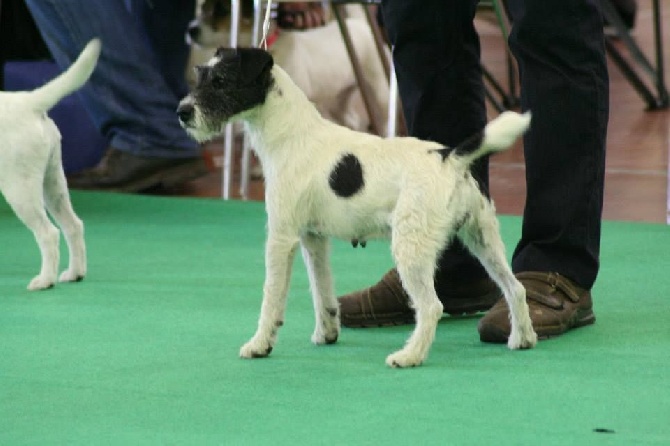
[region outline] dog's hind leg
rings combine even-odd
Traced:
[[[74,212],[70,199],[60,157],[59,152],[55,151],[48,164],[44,181],[44,196],[47,209],[62,230],[69,250],[69,268],[61,273],[59,280],[63,282],[80,281],[85,277],[87,268],[86,251],[84,236],[84,225]]]
[[[42,194],[42,178],[27,177],[20,183],[9,184],[4,187],[3,191],[6,200],[12,208],[19,219],[32,231],[40,250],[42,263],[39,275],[33,278],[28,286],[28,290],[37,290],[51,288],[56,282],[59,260],[59,232],[49,219],[44,208],[44,202]]]
[[[434,340],[437,324],[443,313],[443,307],[436,294],[434,287],[434,263],[423,260],[420,256],[431,255],[427,253],[422,253],[416,258],[409,261],[400,258],[396,258],[396,265],[404,288],[407,292],[411,299],[411,304],[415,311],[416,325],[413,332],[402,349],[386,357],[386,365],[393,367],[410,367],[420,365],[427,357],[430,347]]]
[[[240,356],[244,358],[259,358],[268,356],[271,352],[276,341],[279,328],[283,325],[286,303],[291,271],[298,242],[298,236],[284,236],[270,231],[266,245],[266,253],[265,257],[266,273],[261,310],[257,330],[252,339],[242,346],[240,350]]]
[[[326,237],[310,234],[306,234],[301,237],[301,244],[304,261],[308,272],[315,313],[316,325],[311,339],[314,344],[331,344],[336,342],[340,333],[339,312],[339,306],[335,295],[329,261],[329,242]]]
[[[537,343],[537,336],[532,326],[524,287],[514,276],[505,256],[505,248],[499,233],[498,223],[493,206],[482,196],[482,204],[476,216],[472,216],[466,221],[458,235],[466,247],[477,257],[488,273],[502,291],[510,311],[511,333],[508,340],[508,348],[513,349],[519,349],[532,348]]]
[[[404,217],[395,216],[392,234],[392,250],[398,272],[403,286],[411,300],[411,304],[415,311],[416,326],[413,332],[402,349],[386,357],[386,364],[392,367],[408,367],[420,365],[427,357],[430,347],[434,340],[437,324],[443,313],[443,306],[437,296],[434,285],[434,274],[437,257],[445,242],[448,232],[441,231],[427,220],[425,215],[421,216],[419,210],[408,209]]]

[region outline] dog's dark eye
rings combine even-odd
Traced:
[[[230,2],[218,1],[219,2],[215,2],[213,9],[213,17],[218,18],[223,18],[227,17],[230,13],[231,9],[229,5]]]
[[[224,78],[219,76],[214,76],[211,81],[213,86],[216,88],[221,88],[225,87],[226,83]]]

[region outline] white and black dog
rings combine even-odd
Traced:
[[[87,266],[83,224],[72,209],[61,159],[61,135],[54,122],[46,114],[60,99],[78,89],[88,80],[96,65],[101,47],[99,40],[93,39],[84,49],[73,65],[66,71],[45,85],[31,92],[0,92],[0,180],[0,190],[16,214],[33,233],[40,249],[42,261],[41,271],[28,285],[29,290],[52,288],[56,281],[80,281],[85,277]],[[49,219],[45,207],[63,231],[69,250],[69,267],[58,278],[59,256],[59,230]]]
[[[515,278],[506,260],[493,205],[481,192],[469,171],[470,163],[486,154],[506,149],[527,129],[531,116],[507,112],[488,124],[482,132],[454,148],[408,137],[383,139],[374,135],[356,132],[325,120],[266,51],[255,49],[220,49],[208,65],[200,67],[197,87],[179,104],[178,115],[183,126],[196,140],[205,141],[221,133],[226,122],[237,120],[244,121],[254,149],[260,158],[266,177],[266,205],[268,217],[266,255],[266,275],[258,329],[252,339],[241,348],[240,355],[246,358],[265,357],[271,352],[283,321],[293,256],[299,243],[308,270],[316,315],[316,326],[311,339],[316,344],[336,343],[340,329],[338,303],[335,296],[328,259],[330,236],[359,242],[380,237],[390,237],[393,256],[404,287],[416,312],[416,327],[403,349],[388,356],[386,362],[391,367],[417,366],[427,358],[443,308],[435,292],[433,278],[437,258],[453,237],[458,237],[481,262],[502,291],[511,310],[511,333],[508,343],[510,349],[531,348],[536,342],[523,287]]]

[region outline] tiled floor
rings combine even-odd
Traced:
[[[604,219],[655,222],[666,222],[670,219],[668,193],[668,155],[670,147],[670,109],[655,111],[646,111],[646,104],[625,78],[620,70],[610,62],[611,98],[604,211]],[[491,164],[491,191],[499,213],[521,215],[525,196],[524,169],[522,149],[520,145],[511,150],[493,158]],[[506,82],[506,69],[503,42],[499,31],[484,11],[477,20],[482,42],[483,60],[486,66],[497,78]],[[653,60],[652,1],[640,0],[637,22],[633,35],[646,55]],[[212,197],[221,197],[221,172],[216,168],[210,175],[188,184],[172,192],[177,195]],[[666,71],[670,60],[670,28],[666,27],[663,37]],[[263,196],[263,185],[261,181],[254,181],[251,186],[251,199],[261,200]],[[662,0],[661,23],[670,24],[670,6]],[[237,195],[239,179],[236,175],[232,191]],[[215,145],[209,148],[216,153],[220,148]],[[495,112],[491,111],[490,116],[494,116]]]

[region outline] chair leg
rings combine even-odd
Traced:
[[[234,147],[234,127],[231,123],[225,126],[224,137],[224,151],[222,167],[222,197],[225,201],[230,199],[230,189],[232,184],[233,170],[232,155]],[[240,0],[231,0],[231,7],[230,36],[230,43],[231,47],[236,47],[238,42],[240,14]]]
[[[383,67],[387,82],[390,82],[390,77],[391,73],[390,62],[386,54],[386,43],[379,25],[376,19],[373,15],[369,7],[362,5],[366,20],[372,32],[376,48]]]
[[[341,34],[351,62],[357,84],[359,87],[366,110],[370,119],[373,132],[378,135],[383,134],[379,126],[379,120],[372,104],[370,88],[364,78],[361,67],[352,42],[349,31],[339,5],[336,5],[331,2],[331,8],[340,29]]]
[[[654,0],[654,27],[656,66],[654,67],[644,54],[630,34],[623,21],[610,0],[602,0],[602,6],[603,14],[608,22],[613,26],[617,34],[629,52],[637,66],[645,73],[650,76],[656,89],[655,93],[645,84],[633,65],[629,63],[609,37],[605,39],[606,49],[608,54],[630,83],[647,104],[649,111],[668,107],[669,103],[667,90],[664,82],[664,66],[660,18],[660,4],[659,0]]]

